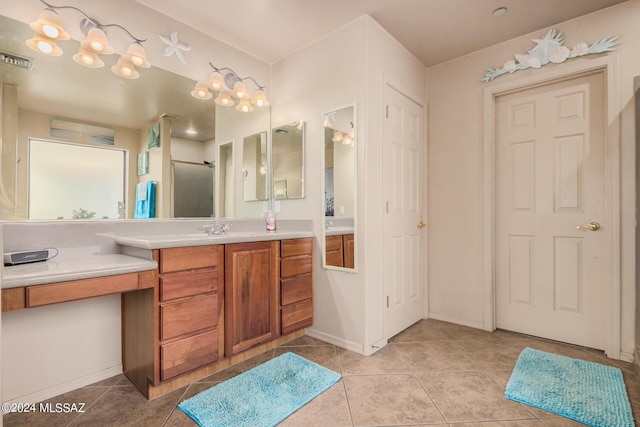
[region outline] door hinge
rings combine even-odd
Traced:
[[[388,120],[389,117],[389,105],[386,105],[386,110],[385,115]]]
[[[390,299],[388,295],[386,298],[386,305],[388,309],[390,306]]]
[[[389,211],[389,203],[390,202],[386,201],[386,213],[390,212]]]

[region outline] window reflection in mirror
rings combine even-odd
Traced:
[[[275,200],[288,199],[296,199],[304,197],[304,123],[300,121],[277,127],[272,130],[272,150],[273,196]]]
[[[345,107],[330,111],[324,114],[323,118],[324,130],[324,201],[323,205],[324,217],[324,250],[323,256],[325,268],[334,268],[354,270],[356,266],[355,258],[356,236],[354,219],[356,215],[356,146],[357,136],[355,132],[356,128],[356,105],[350,105]]]
[[[268,199],[268,182],[267,149],[267,132],[266,131],[245,137],[243,143],[243,165],[242,169],[243,189],[243,201],[263,201]]]

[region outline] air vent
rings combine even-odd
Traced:
[[[18,56],[18,55],[6,52],[0,52],[0,63],[11,65],[22,68],[30,70],[32,69],[32,59],[30,58]]]
[[[166,118],[172,120],[177,120],[181,118],[181,116],[173,114],[167,113],[165,113],[159,116],[160,119]]]

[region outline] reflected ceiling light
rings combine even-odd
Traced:
[[[201,82],[197,82],[195,87],[193,91],[191,91],[191,95],[196,98],[201,99],[211,99],[212,95],[210,91],[209,90],[209,86],[207,83]]]
[[[247,91],[246,86],[242,81],[238,81],[233,85],[232,96],[233,96],[239,99],[244,99],[247,95]]]
[[[32,38],[26,41],[27,46],[37,52],[52,56],[59,56],[63,54],[62,50],[56,43],[54,39],[48,37],[43,35],[36,32]]]
[[[262,89],[258,89],[255,93],[251,101],[251,105],[252,104],[259,107],[268,106],[269,104],[264,91]]]
[[[139,74],[133,64],[126,56],[121,56],[117,62],[111,69],[113,73],[121,77],[128,79],[135,79],[139,78]]]
[[[29,24],[36,33],[32,39],[27,40],[27,45],[34,50],[49,55],[62,55],[62,49],[57,46],[55,40],[66,40],[70,38],[62,24],[58,11],[65,9],[70,9],[80,13],[83,17],[80,21],[80,29],[86,37],[81,43],[81,48],[73,57],[74,61],[82,65],[94,68],[105,66],[98,54],[113,54],[114,50],[111,46],[105,32],[106,28],[117,27],[124,31],[133,41],[126,52],[111,69],[118,76],[130,79],[134,79],[139,77],[136,67],[146,68],[151,67],[142,44],[145,40],[136,38],[125,28],[117,24],[103,24],[80,9],[73,6],[55,6],[48,3],[44,0],[39,0],[45,7],[36,21]]]
[[[500,16],[504,15],[508,10],[506,7],[497,7],[492,13],[492,15],[497,17]]]
[[[218,96],[215,100],[215,103],[219,105],[229,107],[234,105],[235,103],[229,92],[220,92]]]
[[[334,130],[334,135],[332,139],[333,142],[338,142],[342,143],[344,140],[344,136],[341,132],[336,130],[335,132]]]
[[[69,35],[65,30],[58,13],[54,10],[46,7],[40,14],[37,20],[31,23],[30,26],[32,29],[40,34],[56,40],[67,40],[71,37]]]
[[[237,111],[244,112],[251,112],[255,110],[248,99],[241,99],[239,102],[238,106],[236,108]]]
[[[73,56],[73,60],[77,63],[92,68],[100,68],[104,66],[104,63],[94,51],[90,49],[87,49],[81,46],[78,53]]]

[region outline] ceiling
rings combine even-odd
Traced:
[[[276,62],[364,14],[368,14],[410,51],[426,66],[432,66],[518,36],[620,3],[627,0],[233,0],[135,0],[145,5],[237,48],[269,64]],[[492,12],[499,7],[507,7],[507,13],[501,16],[493,16]]]

